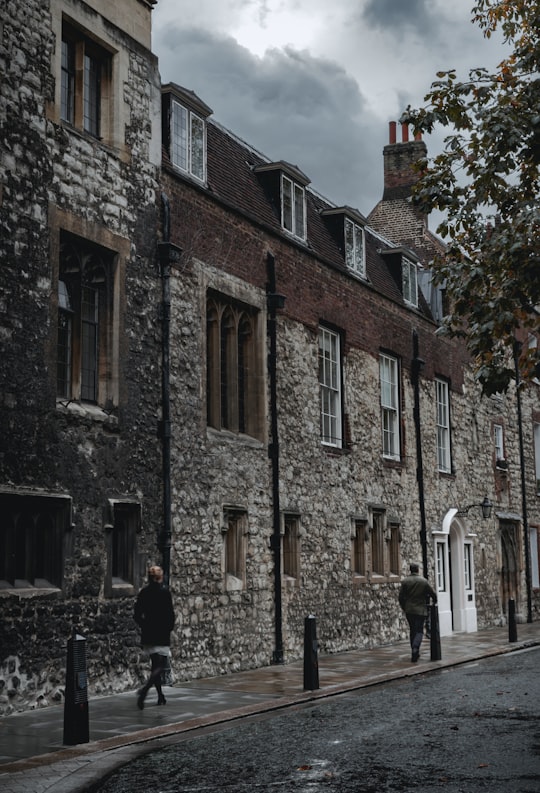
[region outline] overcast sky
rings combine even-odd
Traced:
[[[494,67],[504,56],[501,44],[484,38],[481,30],[470,22],[473,0],[180,0],[159,0],[153,14],[153,49],[159,58],[162,83],[175,82],[196,92],[213,110],[215,119],[269,158],[294,163],[311,179],[311,186],[337,205],[349,204],[367,215],[383,195],[383,147],[388,141],[388,121],[397,120],[408,104],[419,107],[438,71],[456,67],[460,77],[467,78],[469,68],[479,66]],[[431,155],[440,148],[442,132],[426,140]]]

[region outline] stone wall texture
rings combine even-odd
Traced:
[[[141,504],[142,528],[138,541],[139,567],[135,581],[140,582],[147,562],[156,558],[156,536],[161,520],[161,454],[157,436],[161,397],[160,366],[161,335],[160,318],[161,284],[156,260],[157,218],[160,212],[154,134],[150,121],[159,89],[156,58],[121,30],[105,23],[110,41],[122,52],[122,80],[118,82],[117,147],[107,146],[59,120],[55,100],[55,65],[62,10],[84,25],[96,18],[83,3],[8,2],[0,24],[1,85],[0,282],[1,393],[0,398],[0,484],[2,492],[71,496],[73,507],[73,526],[65,540],[62,590],[1,589],[0,666],[0,712],[50,703],[63,697],[67,640],[74,628],[88,640],[88,671],[92,692],[107,692],[135,686],[141,675],[138,631],[132,619],[133,597],[106,598],[104,588],[107,555],[104,511],[110,499],[128,499]],[[51,252],[57,250],[59,229],[67,229],[119,251],[118,271],[122,278],[116,327],[118,352],[118,402],[109,410],[56,401],[56,319],[58,266]]]
[[[277,352],[281,511],[301,517],[300,579],[283,586],[284,646],[287,658],[302,657],[305,616],[316,614],[321,651],[332,652],[396,641],[408,635],[397,601],[400,577],[360,582],[351,573],[351,534],[354,518],[368,516],[373,507],[384,509],[401,527],[401,568],[404,575],[411,560],[421,560],[419,499],[411,372],[414,330],[418,333],[420,353],[425,362],[420,381],[420,398],[429,574],[434,579],[434,536],[450,509],[480,502],[486,493],[497,496],[494,511],[516,517],[521,511],[518,437],[514,394],[483,399],[458,343],[436,337],[433,324],[379,296],[367,284],[329,269],[295,247],[260,232],[178,178],[168,172],[163,175],[164,187],[172,202],[172,237],[184,249],[183,266],[174,279],[173,319],[175,399],[174,455],[181,463],[175,471],[174,577],[186,592],[198,587],[202,598],[194,620],[191,601],[182,601],[178,654],[180,659],[200,645],[202,652],[189,663],[212,674],[272,661],[272,563],[268,543],[272,530],[270,462],[266,445],[258,446],[237,435],[208,431],[205,423],[204,318],[205,292],[209,287],[234,296],[238,283],[251,283],[259,304],[264,304],[267,250],[275,256],[278,292],[286,296],[285,307],[278,315]],[[317,328],[321,320],[340,328],[345,339],[344,402],[351,442],[347,451],[327,449],[320,442]],[[473,536],[478,629],[504,623],[506,611],[501,584],[502,555],[497,516],[482,521],[479,508],[464,517],[465,531]],[[378,359],[381,348],[400,357],[403,365],[402,402],[404,453],[398,465],[382,459]],[[249,515],[250,553],[247,561],[248,583],[243,594],[223,592],[221,519],[225,504],[245,505]],[[451,386],[452,436],[452,474],[437,471],[435,377],[446,378]],[[504,424],[509,471],[495,469],[492,423]],[[201,227],[213,228],[212,241],[195,253],[191,227],[181,219],[194,216]],[[525,450],[532,455],[532,412],[538,396],[534,388],[525,394]],[[185,567],[195,546],[206,564],[198,582]],[[208,627],[216,613],[226,628],[226,637],[216,636],[208,647]],[[529,484],[533,522],[537,519],[537,499],[532,480]],[[520,569],[520,614],[524,619],[524,570]],[[227,640],[236,653],[210,657]],[[186,332],[187,316],[199,318],[199,330]]]
[[[436,581],[436,542],[470,544],[476,629],[506,623],[506,597],[515,596],[520,620],[526,613],[519,434],[515,393],[482,398],[461,345],[437,335],[434,321],[384,294],[375,285],[336,268],[300,244],[164,164],[160,169],[161,134],[156,118],[160,88],[156,59],[146,47],[150,22],[149,3],[124,0],[125,12],[107,20],[105,3],[73,0],[8,1],[0,26],[0,228],[0,493],[70,497],[73,522],[65,536],[61,588],[0,587],[0,714],[63,701],[66,645],[73,629],[86,638],[90,695],[136,689],[147,670],[131,611],[148,563],[161,560],[158,534],[163,525],[162,395],[163,285],[157,251],[166,227],[182,254],[172,266],[170,282],[171,586],[178,621],[172,639],[175,678],[185,680],[271,664],[276,658],[275,520],[273,462],[279,453],[279,510],[298,520],[298,575],[281,577],[283,659],[302,658],[305,617],[315,614],[321,652],[335,652],[403,640],[408,631],[396,597],[410,561],[423,561],[412,362],[415,335],[422,360],[419,393],[428,575]],[[117,360],[112,404],[99,406],[55,398],[59,233],[65,230],[117,251],[116,318],[110,332]],[[206,309],[209,290],[252,307],[258,318],[259,425],[256,437],[207,427]],[[61,121],[58,108],[58,39],[63,11],[118,52],[113,140],[99,141]],[[345,442],[340,450],[321,444],[318,333],[320,324],[339,330],[341,340]],[[355,576],[352,555],[355,522],[365,522],[369,540],[376,512],[399,529],[399,572]],[[140,505],[133,582],[115,590],[110,580],[109,506],[119,500]],[[401,457],[394,461],[382,456],[379,369],[381,350],[400,360]],[[400,194],[391,193],[391,207],[381,201],[376,214],[379,234],[388,218],[390,243],[398,245],[400,223],[409,246],[419,239],[419,258],[430,256],[436,244]],[[540,422],[538,388],[523,390],[523,434],[529,526],[540,527],[540,502],[534,470],[533,422]],[[270,347],[267,296],[269,252],[275,261],[276,291],[286,298],[276,317],[276,393],[278,445],[272,444]],[[438,472],[435,378],[450,384],[452,472]],[[245,515],[243,583],[231,585],[225,570],[226,515],[231,511]],[[504,426],[506,468],[496,467],[492,425]],[[459,517],[454,510],[479,503],[487,494],[495,504],[491,518],[482,521],[478,507]],[[515,528],[514,568],[502,539],[505,525]],[[137,7],[136,23],[129,35],[115,24]],[[533,590],[533,615],[538,618],[540,594]],[[399,185],[408,182],[399,157]]]

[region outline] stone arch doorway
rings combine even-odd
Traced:
[[[474,565],[474,552],[473,539],[465,522],[456,509],[452,508],[445,514],[441,530],[433,531],[436,578],[436,588],[438,593],[440,636],[450,635],[454,632],[475,632],[477,628],[477,612],[475,598]]]

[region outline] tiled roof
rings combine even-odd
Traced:
[[[302,248],[329,266],[353,278],[357,277],[349,272],[335,236],[331,233],[328,221],[320,213],[337,208],[308,185],[305,189],[307,209],[307,240],[303,242],[286,233],[281,226],[280,207],[275,205],[271,195],[265,188],[264,174],[271,170],[272,162],[261,153],[246,143],[212,119],[207,119],[207,189],[212,196],[283,239]],[[367,281],[377,291],[396,302],[405,304],[400,290],[380,252],[395,247],[395,240],[386,238],[379,230],[375,231],[368,224],[365,228]],[[419,311],[430,318],[430,312],[424,300],[420,296]],[[349,213],[353,219],[361,216],[357,209]],[[290,164],[281,162],[284,171],[291,170]],[[272,164],[279,171],[280,162]],[[302,173],[295,164],[294,169]]]

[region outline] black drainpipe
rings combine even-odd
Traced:
[[[517,340],[514,344],[514,357],[516,388],[516,397],[519,439],[519,451],[521,480],[523,541],[524,547],[527,606],[527,623],[532,623],[532,591],[531,574],[530,543],[528,519],[528,514],[526,490],[526,479],[524,447],[521,394],[521,380],[519,364],[519,357],[521,349],[521,345]]]
[[[271,536],[271,546],[274,556],[274,587],[275,609],[275,648],[273,654],[273,663],[278,664],[284,663],[282,627],[282,591],[281,568],[281,523],[279,489],[279,447],[277,401],[277,309],[284,305],[284,296],[276,294],[276,284],[275,261],[272,253],[267,253],[267,301],[268,313],[267,330],[269,341],[268,371],[269,375],[270,397],[271,438],[269,448],[269,455],[272,465],[273,532]]]
[[[420,535],[422,554],[423,576],[428,579],[427,537],[424,492],[424,482],[422,448],[420,409],[420,395],[419,388],[420,372],[425,363],[419,356],[419,348],[418,333],[414,329],[413,336],[412,379],[414,390],[414,421],[416,441],[417,471],[417,478],[419,499],[420,521]]]
[[[164,573],[164,583],[168,587],[170,579],[170,558],[172,533],[171,502],[171,431],[170,408],[170,310],[171,302],[170,283],[171,263],[180,260],[181,250],[170,243],[170,205],[166,194],[162,193],[161,197],[163,208],[163,241],[158,244],[158,254],[162,284],[161,320],[162,324],[162,415],[158,431],[162,441],[162,464],[163,512],[162,525],[158,532],[157,540],[162,556],[162,566]]]

